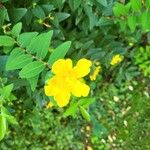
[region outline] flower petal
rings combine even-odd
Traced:
[[[79,97],[84,96],[84,97],[88,96],[90,89],[90,87],[84,83],[83,83],[78,80],[77,79],[74,83],[74,85],[72,87],[72,91],[71,91],[74,96]]]
[[[68,73],[68,71],[69,73],[72,68],[72,60],[70,59],[65,59],[67,60],[61,59],[57,60],[53,65],[52,68],[52,72],[57,75],[63,75]]]
[[[59,107],[63,107],[67,105],[69,102],[70,96],[70,92],[66,90],[61,90],[58,94],[54,96],[54,98],[57,103]]]
[[[44,90],[46,95],[49,96],[54,96],[57,92],[58,94],[57,90],[58,91],[57,83],[58,83],[56,75],[55,77],[50,78],[47,83],[48,84],[44,86]]]
[[[84,58],[80,59],[77,63],[77,64],[74,68],[75,74],[76,72],[76,77],[79,78],[81,78],[87,75],[90,71],[90,67],[92,66],[92,62],[91,61]]]
[[[46,85],[45,87],[44,85],[44,90],[46,95],[48,96],[52,96],[52,94],[53,94],[50,86]]]

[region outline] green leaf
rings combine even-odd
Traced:
[[[58,19],[59,23],[60,22],[66,19],[70,16],[70,14],[62,12],[58,13],[56,13],[56,15]]]
[[[78,101],[78,105],[79,105],[85,108],[90,107],[88,106],[95,102],[95,98],[83,98]]]
[[[102,5],[106,7],[107,7],[107,0],[95,0],[98,2]]]
[[[41,18],[41,19],[45,17],[45,14],[43,10],[40,6],[37,5],[36,7],[32,9],[32,12],[35,17],[40,18]]]
[[[11,32],[13,36],[18,37],[19,33],[20,34],[22,27],[22,23],[18,23],[13,27]]]
[[[34,91],[35,91],[37,84],[39,76],[40,75],[38,75],[31,78],[26,79],[28,80],[31,86],[31,90]]]
[[[16,122],[15,116],[14,118],[6,108],[2,106],[1,108],[1,112],[4,117],[5,117],[7,121],[13,124],[17,124],[17,120]]]
[[[148,11],[144,11],[146,12],[143,12],[140,18],[141,19],[141,23],[143,31],[146,32],[150,31],[150,19],[149,21],[150,16],[150,12]]]
[[[71,8],[71,9],[75,11],[81,4],[81,0],[69,0],[69,4]]]
[[[126,16],[127,14],[128,16],[128,12],[125,6],[126,5],[124,5],[120,3],[116,2],[115,6],[113,7],[113,11],[115,16],[118,17],[122,15]]]
[[[13,47],[14,46],[3,46],[3,52],[6,54],[10,53],[12,51]]]
[[[8,99],[13,89],[13,84],[10,84],[2,88],[1,95],[5,98],[3,99]]]
[[[7,13],[7,9],[5,8],[0,8],[0,28],[3,24],[5,19],[6,19]]]
[[[1,141],[4,137],[6,132],[7,127],[6,123],[6,119],[3,115],[2,117],[2,114],[0,114],[0,139]]]
[[[137,11],[141,11],[142,5],[142,0],[131,0],[131,5],[133,10],[137,12]]]
[[[9,10],[10,12],[9,11],[10,18],[12,21],[13,22],[17,23],[15,22],[17,22],[26,14],[27,10],[26,8],[14,8]]]
[[[57,7],[60,8],[58,7],[63,6],[63,3],[67,0],[57,0],[53,1],[54,6],[57,8]]]
[[[50,4],[46,4],[42,5],[42,7],[46,14],[49,14],[54,8],[54,6]]]
[[[32,39],[34,39],[38,34],[38,32],[28,32],[20,34],[18,38],[17,39],[18,44],[19,43],[21,47],[25,47],[29,46],[30,43]]]
[[[18,124],[18,122],[17,122],[15,117],[11,115],[4,114],[3,116],[5,117],[8,122],[9,123],[14,124]]]
[[[106,18],[107,17],[101,17],[98,22],[98,25],[101,26],[106,26],[111,24],[113,22],[111,20]]]
[[[146,2],[145,0],[146,6],[150,7],[150,0],[146,0]]]
[[[133,15],[129,16],[128,17],[128,25],[132,33],[133,32],[134,32],[136,28],[136,16],[131,16]]]
[[[15,44],[15,40],[12,38],[8,36],[4,35],[3,35],[1,36],[0,37],[0,46],[13,46]]]
[[[31,8],[28,8],[27,12],[24,17],[25,17],[25,21],[27,26],[29,26],[30,25],[33,18],[33,14],[32,13]]]
[[[125,7],[127,12],[129,12],[131,8],[131,3],[130,2],[126,4]]]
[[[118,20],[118,21],[120,25],[120,31],[121,29],[124,33],[126,31],[127,23],[127,21],[125,20]]]
[[[50,56],[48,63],[51,65],[56,61],[59,59],[64,58],[64,57],[68,51],[71,45],[71,41],[66,41],[68,42],[65,42],[60,45],[54,50]]]
[[[70,116],[74,116],[76,114],[78,107],[77,108],[78,104],[77,103],[74,103],[70,104],[69,108],[67,108],[67,109],[64,113],[65,118],[66,117],[72,115]]]
[[[47,55],[51,40],[53,33],[53,31],[49,31],[48,33],[43,33],[39,35],[31,41],[30,45],[27,47],[27,50],[33,53],[37,53],[37,57],[41,59],[45,58],[46,54]]]
[[[92,120],[91,119],[89,114],[85,109],[85,108],[81,106],[79,107],[81,112],[81,113],[83,117],[84,118],[88,121]]]
[[[89,29],[92,30],[94,26],[98,25],[97,24],[97,20],[98,21],[95,14],[94,14],[91,6],[87,5],[85,5],[84,8],[84,10],[87,16],[88,16],[89,22]],[[87,24],[84,25],[87,26]]]
[[[11,70],[20,69],[22,68],[31,62],[32,62],[33,58],[32,60],[32,57],[27,54],[24,54],[23,50],[20,48],[16,48],[10,53],[10,57],[9,55],[6,66],[6,70]]]
[[[21,70],[19,74],[21,78],[31,78],[39,74],[43,71],[45,67],[44,63],[37,61],[33,61],[35,62],[32,62],[27,65]]]

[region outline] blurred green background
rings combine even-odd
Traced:
[[[36,92],[32,92],[29,86],[24,80],[18,79],[17,71],[9,73],[4,70],[6,60],[9,55],[10,51],[0,48],[0,85],[14,82],[15,86],[12,92],[15,97],[11,101],[7,101],[5,105],[18,122],[18,125],[10,125],[4,139],[0,143],[0,150],[53,150],[132,150],[150,150],[150,97],[149,93],[150,89],[150,47],[149,49],[150,41],[150,0],[124,0],[120,1],[110,0],[23,0],[19,1],[15,0],[0,0],[0,34],[7,34],[16,23],[22,22],[23,26],[22,32],[26,32],[37,31],[41,33],[54,29],[53,47],[63,42],[68,40],[72,41],[72,46],[67,56],[75,60],[85,57],[95,62],[100,62],[102,69],[95,82],[87,79],[92,88],[92,96],[96,99],[94,103],[90,105],[88,111],[91,116],[91,122],[86,121],[78,112],[75,116],[63,117],[64,109],[56,107],[46,108],[48,101],[42,94],[43,83],[41,78],[35,91]],[[124,56],[124,60],[119,64],[115,66],[110,66],[110,62],[115,53]]]

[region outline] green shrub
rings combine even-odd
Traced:
[[[149,14],[150,1],[132,0],[119,2],[112,0],[26,0],[18,1],[14,0],[0,0],[0,141],[0,149],[34,149],[41,150],[58,149],[62,150],[91,149],[105,150],[114,149],[150,149],[150,144],[148,139],[149,121],[149,117],[148,113],[149,107],[149,61],[150,27]],[[70,64],[73,63],[73,68]]]

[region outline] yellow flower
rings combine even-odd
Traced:
[[[87,150],[93,150],[91,146],[87,146]]]
[[[118,54],[114,56],[113,57],[110,64],[113,65],[115,65],[119,63],[123,60],[123,56],[122,56],[119,54]]]
[[[81,97],[82,96],[86,97],[89,94],[90,88],[89,86],[82,82],[81,83],[81,79],[85,76],[90,72],[90,68],[92,64],[91,61],[84,58],[78,61],[75,67],[73,67],[71,59],[60,59],[54,63],[52,67],[52,71],[55,75],[51,78],[48,80],[47,85],[46,84],[44,88],[46,96],[53,96],[59,107],[63,107],[67,105],[69,102],[69,101],[71,94],[77,97]]]
[[[54,106],[55,105],[51,102],[49,102],[46,106],[47,110],[48,109]]]
[[[95,69],[91,75],[90,76],[91,81],[97,80],[96,79],[96,78],[99,73],[101,69],[101,68],[102,67],[98,66],[96,67],[95,68]]]

